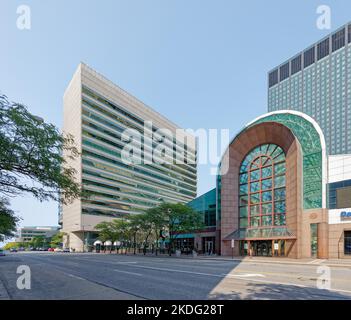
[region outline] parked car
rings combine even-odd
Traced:
[[[12,248],[11,247],[10,252],[17,252],[17,248]]]
[[[5,256],[5,253],[3,249],[0,249],[0,256]]]
[[[48,248],[48,252],[54,252],[54,248]]]
[[[56,248],[55,247],[54,252],[62,252],[64,251],[60,248]]]
[[[68,253],[70,253],[70,249],[69,248],[65,248],[64,247],[63,252]]]

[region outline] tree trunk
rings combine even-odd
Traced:
[[[134,242],[134,256],[136,253],[136,234],[134,234],[134,240],[133,238]]]

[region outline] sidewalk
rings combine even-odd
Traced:
[[[165,258],[169,258],[202,260],[217,261],[215,260],[228,262],[231,261],[235,262],[256,263],[282,264],[303,265],[324,265],[332,267],[342,267],[351,268],[351,259],[314,259],[312,258],[296,259],[280,257],[256,257],[258,256],[250,257],[234,256],[234,259],[230,256],[212,256],[198,255],[194,258],[191,254],[187,255],[182,254],[181,256],[177,256],[173,253],[171,257],[167,254],[158,254],[157,256],[149,254],[146,254],[146,257]],[[141,253],[136,253],[136,256],[145,256]],[[128,253],[127,256],[134,256],[134,253]],[[110,254],[108,253],[95,253],[98,254]]]
[[[237,257],[231,258],[233,257],[211,256],[198,256],[199,259],[208,260],[232,261],[242,262],[263,263],[291,264],[300,265],[323,265],[337,267],[347,267],[351,268],[351,259],[315,259],[311,258],[299,259],[286,258],[276,257]]]

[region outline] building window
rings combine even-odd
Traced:
[[[345,28],[343,28],[343,29],[339,31],[332,35],[332,50],[333,52],[345,46]]]
[[[311,233],[311,256],[313,257],[317,257],[318,251],[318,224],[315,223],[310,225]]]
[[[291,64],[291,75],[292,75],[300,71],[301,71],[301,67],[302,67],[301,63],[302,57],[301,55],[297,56],[296,58],[292,59]]]
[[[289,62],[280,67],[280,81],[282,81],[289,77],[290,73],[289,66]]]
[[[344,231],[344,254],[347,255],[351,255],[351,231]]]
[[[329,55],[329,38],[326,39],[320,42],[317,46],[317,59],[319,60]]]
[[[351,24],[349,25],[348,26],[348,43],[351,43]]]
[[[304,68],[308,67],[309,66],[315,62],[315,47],[312,47],[304,52]]]
[[[278,83],[278,69],[275,70],[269,73],[269,87],[271,87]]]
[[[351,180],[345,180],[337,182],[333,183],[328,184],[328,191],[329,195],[328,197],[329,203],[328,205],[329,209],[337,209],[350,208],[351,206]]]
[[[351,206],[351,186],[342,188],[336,190],[336,200],[337,208],[350,208]]]
[[[286,226],[286,204],[285,200],[286,196],[285,181],[286,177],[285,158],[285,154],[281,147],[273,144],[264,144],[253,149],[245,158],[242,163],[240,168],[239,217],[240,228],[251,228],[273,226]]]

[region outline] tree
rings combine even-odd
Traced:
[[[73,159],[80,154],[74,144],[74,138],[70,135],[63,136],[54,125],[45,123],[43,119],[31,114],[23,104],[9,102],[6,96],[0,94],[0,193],[6,196],[12,196],[19,195],[24,192],[29,193],[41,201],[46,200],[55,200],[65,203],[70,202],[81,195],[80,185],[74,180],[75,170],[67,165],[66,158],[62,155],[65,153],[69,159]]]
[[[47,244],[47,239],[43,236],[37,236],[33,238],[29,243],[30,246],[34,248],[42,248],[46,246]]]
[[[139,215],[140,227],[139,231],[142,233],[143,241],[143,252],[145,256],[146,254],[146,250],[148,243],[148,241],[152,233],[153,229],[152,230],[153,224],[153,222],[152,217],[149,211],[146,212]]]
[[[95,226],[95,229],[99,231],[99,238],[102,242],[109,241],[115,241],[116,237],[116,234],[113,228],[113,226],[111,222],[104,221]],[[111,253],[111,248],[110,251]]]
[[[133,239],[133,253],[136,254],[136,245],[137,247],[136,241],[137,235],[140,230],[141,230],[143,222],[143,214],[140,214],[136,215],[132,215],[128,216],[129,231],[132,239]]]
[[[58,232],[51,238],[50,245],[53,249],[54,248],[62,247],[63,241],[63,237],[67,234],[64,232]]]
[[[118,240],[122,242],[125,247],[125,255],[127,252],[127,243],[130,239],[131,237],[131,233],[130,222],[124,219],[114,219],[111,223],[116,236],[116,240]]]
[[[20,220],[17,216],[16,218],[14,211],[9,208],[10,202],[9,204],[9,200],[3,197],[0,197],[0,241],[13,237],[15,235],[17,224]]]
[[[177,238],[181,233],[192,232],[203,228],[204,224],[202,215],[188,206],[184,204],[178,203],[176,204],[164,203],[155,208],[156,211],[158,211],[157,215],[160,220],[160,226],[164,226],[162,227],[169,232],[169,255],[171,255],[174,243]]]
[[[80,154],[74,144],[74,138],[70,135],[62,135],[54,125],[45,123],[43,119],[31,114],[23,104],[9,102],[5,95],[0,95],[0,196],[4,195],[0,199],[0,240],[13,236],[18,219],[8,207],[10,202],[4,197],[12,197],[27,193],[31,194],[40,201],[49,200],[55,200],[65,204],[76,198],[89,195],[87,192],[83,193],[78,182],[74,178],[76,171],[68,166],[67,159],[73,159]]]
[[[17,248],[15,249],[22,247],[24,247],[23,243],[19,242],[10,242],[6,243],[3,249],[5,250],[9,250],[13,248]]]
[[[151,231],[156,242],[155,253],[155,255],[157,255],[159,243],[160,235],[163,229],[165,229],[167,222],[164,217],[163,210],[161,210],[157,207],[155,207],[148,209],[145,213],[145,219],[149,222],[145,223],[147,227],[150,227],[150,233]]]

